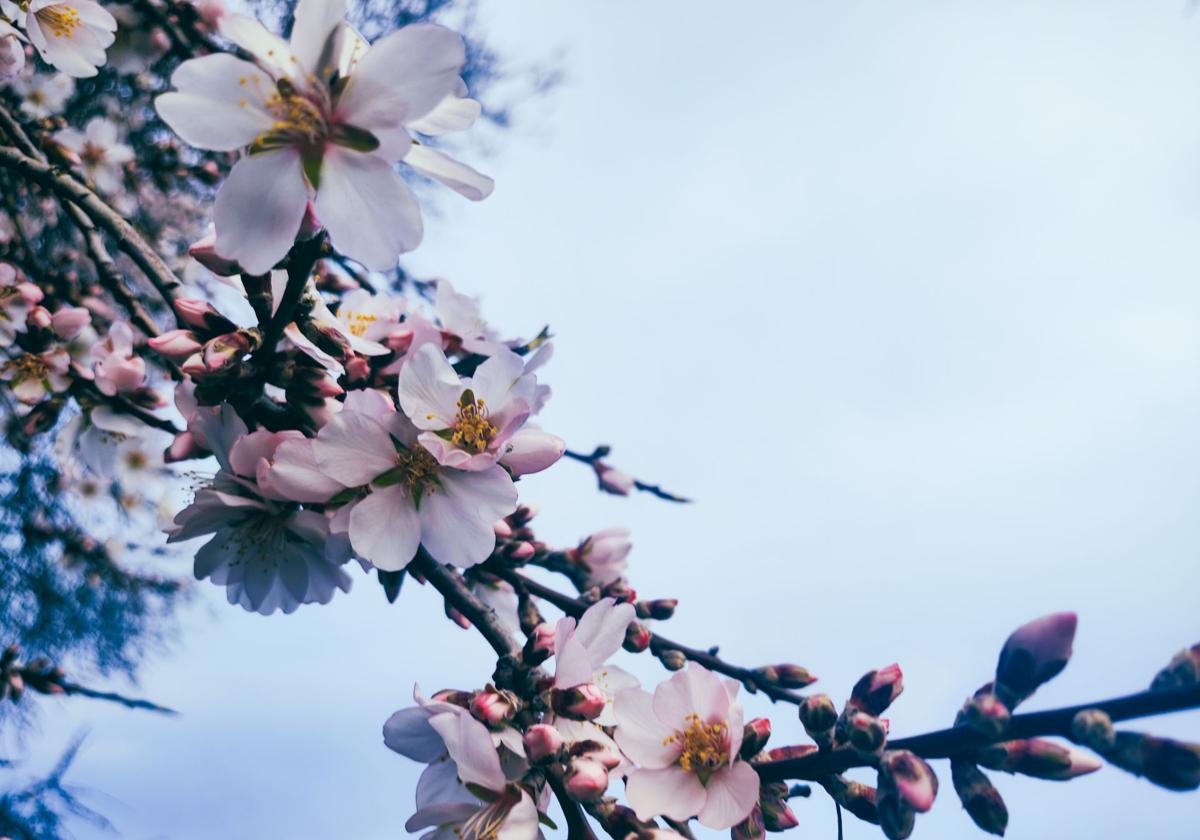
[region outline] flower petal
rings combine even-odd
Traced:
[[[479,201],[490,195],[494,188],[494,180],[470,167],[426,145],[413,143],[408,149],[402,161],[417,171],[449,187],[472,201]]]
[[[261,133],[271,128],[274,120],[266,109],[264,97],[273,89],[273,82],[255,65],[223,52],[186,61],[177,68],[171,79],[176,91],[163,94],[156,98],[155,105],[162,119],[186,142],[199,148],[221,151],[232,151],[248,146]]]
[[[686,820],[700,812],[705,806],[706,792],[696,775],[676,766],[658,769],[637,769],[628,777],[626,784],[626,798],[640,820],[644,820],[659,816],[665,816],[678,820]]]
[[[464,568],[487,560],[495,546],[494,522],[512,513],[516,509],[517,492],[508,474],[500,466],[491,469],[468,473],[444,469],[439,475],[442,485],[422,498],[419,510],[421,525],[421,542],[433,557],[440,562]]]
[[[757,772],[746,762],[740,761],[731,766],[719,769],[710,776],[706,786],[707,800],[698,815],[699,821],[708,828],[722,830],[730,828],[747,817],[759,800],[760,784]]]
[[[400,406],[416,427],[423,430],[441,430],[451,428],[456,421],[458,400],[464,389],[462,382],[439,348],[426,343],[415,352],[401,370],[398,383],[398,399]]]
[[[504,789],[506,781],[491,735],[485,727],[468,714],[461,711],[440,713],[430,717],[429,724],[442,738],[451,757],[457,766],[459,778],[466,784],[477,784],[497,793]]]
[[[421,533],[417,512],[403,487],[393,486],[374,490],[355,505],[350,517],[350,540],[356,554],[378,568],[388,571],[398,571],[405,568],[416,554]]]
[[[447,752],[441,737],[429,724],[430,712],[419,706],[413,706],[398,711],[392,714],[384,724],[383,731],[385,745],[390,749],[415,761],[426,763],[431,763]]]
[[[662,768],[672,765],[681,753],[681,745],[673,738],[675,730],[658,719],[654,712],[652,695],[640,688],[630,688],[618,693],[613,704],[613,712],[616,719],[614,738],[624,754],[637,766],[649,768]]]
[[[221,256],[236,261],[250,274],[264,274],[288,253],[299,230],[308,201],[308,187],[303,175],[299,151],[293,147],[243,157],[233,168],[217,194],[214,206],[214,221],[217,233],[216,250]]]
[[[657,687],[654,694],[653,708],[657,717],[665,724],[681,731],[687,727],[687,717],[694,714],[707,723],[725,722],[729,712],[729,696],[720,678],[708,670],[694,663],[689,663],[686,669],[677,672]]]

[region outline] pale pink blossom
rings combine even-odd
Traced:
[[[629,528],[614,527],[595,532],[583,541],[573,552],[572,557],[587,569],[591,581],[602,586],[612,583],[623,576],[628,565],[627,559],[632,547]]]
[[[82,170],[102,193],[118,193],[123,187],[124,165],[133,160],[134,156],[132,148],[119,141],[117,125],[102,117],[93,117],[86,125],[83,132],[69,127],[56,132],[54,136],[55,141],[75,154],[79,159]]]
[[[25,25],[29,40],[45,61],[69,76],[81,78],[95,76],[98,68],[106,62],[105,50],[114,42],[117,22],[109,12],[92,0],[32,0],[28,7]]]
[[[24,38],[19,31],[8,22],[0,20],[0,78],[9,79],[16,77],[24,69],[26,56],[24,42]]]
[[[50,393],[61,393],[71,385],[70,368],[70,357],[65,349],[53,348],[43,353],[23,353],[7,360],[0,367],[0,379],[9,383],[13,396],[24,405],[35,405]]]
[[[627,627],[635,619],[635,608],[629,603],[616,603],[615,599],[605,598],[590,607],[578,621],[570,616],[560,619],[556,627],[554,646],[555,661],[554,686],[561,690],[583,685],[593,686],[603,694],[605,700],[603,708],[594,716],[601,725],[611,725],[614,721],[612,709],[613,698],[621,691],[639,685],[638,680],[626,671],[608,662],[624,642]]]
[[[706,828],[729,829],[750,814],[759,797],[758,775],[750,765],[738,757],[743,735],[743,710],[735,698],[736,687],[728,686],[712,672],[692,662],[658,686],[653,695],[639,688],[623,690],[617,696],[614,708],[616,719],[615,739],[623,752],[637,768],[626,779],[626,798],[641,820],[661,816],[683,821],[695,816]]]
[[[144,385],[146,374],[146,364],[144,359],[133,352],[133,332],[126,322],[115,322],[110,328],[109,333],[96,352],[96,360],[93,367],[97,388],[103,393],[109,396],[138,389]]]

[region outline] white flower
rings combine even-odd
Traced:
[[[555,667],[554,686],[561,690],[588,683],[595,685],[603,690],[607,699],[606,707],[596,720],[600,725],[611,726],[615,721],[612,711],[614,697],[621,691],[639,685],[638,679],[619,667],[608,664],[608,659],[622,646],[628,625],[634,620],[636,612],[632,604],[626,603],[617,604],[614,598],[605,598],[590,607],[577,622],[573,617],[565,617],[557,623],[554,644]]]
[[[25,53],[24,38],[17,29],[7,22],[0,20],[0,78],[10,79],[16,77],[21,72],[25,65]]]
[[[25,24],[29,39],[44,60],[66,74],[75,77],[90,77],[96,75],[98,67],[106,63],[105,51],[114,41],[117,24],[113,16],[92,0],[32,0],[29,6]]]
[[[628,565],[627,558],[632,548],[629,529],[621,527],[613,527],[596,532],[583,541],[573,552],[574,559],[586,568],[591,582],[604,586],[622,577]]]
[[[0,367],[0,379],[9,382],[14,398],[26,405],[35,405],[50,393],[61,393],[70,386],[70,355],[62,348],[54,348],[40,354],[24,353],[5,361]]]
[[[705,668],[692,663],[659,685],[653,695],[637,687],[618,693],[614,706],[616,719],[615,740],[623,752],[638,768],[627,776],[626,798],[640,820],[662,815],[681,821],[696,816],[704,826],[718,830],[733,827],[750,813],[759,798],[759,776],[749,764],[738,757],[743,735],[743,711],[735,699],[737,684],[729,685]]]
[[[68,100],[74,92],[75,84],[74,80],[64,73],[49,74],[41,73],[26,74],[13,80],[12,88],[20,100],[20,110],[33,119],[42,119],[60,113]]]
[[[142,357],[134,353],[132,329],[127,323],[120,321],[112,324],[107,337],[95,350],[94,374],[96,386],[101,392],[109,396],[138,389],[144,384],[146,375],[146,362]]]
[[[0,347],[7,347],[11,345],[17,333],[26,332],[26,320],[30,310],[42,300],[44,296],[40,288],[33,284],[22,280],[16,269],[8,263],[0,263]]]
[[[214,208],[218,252],[256,274],[265,273],[290,250],[309,202],[338,250],[375,270],[393,269],[399,254],[417,247],[423,234],[420,210],[411,192],[392,164],[400,160],[475,200],[491,194],[492,180],[413,140],[408,130],[431,133],[467,128],[478,113],[477,103],[464,104],[456,97],[466,56],[462,37],[434,23],[412,24],[386,36],[370,47],[344,20],[345,0],[300,0],[290,43],[285,43],[255,21],[238,15],[222,18],[221,32],[256,57],[257,65],[221,53],[183,62],[171,78],[176,90],[156,98],[159,114],[184,140],[197,147],[222,151],[247,150],[219,191]]]
[[[279,609],[288,614],[304,603],[328,603],[337,588],[348,592],[351,580],[340,567],[349,557],[342,542],[330,536],[329,522],[323,514],[277,503],[261,493],[254,478],[262,465],[288,436],[260,430],[250,434],[228,404],[217,413],[199,408],[188,428],[217,459],[221,469],[211,486],[199,490],[190,506],[178,514],[167,542],[177,542],[212,533],[212,539],[195,553],[195,576],[225,586],[228,601],[265,615]]]
[[[93,117],[87,124],[83,133],[73,128],[65,128],[54,135],[55,140],[61,145],[74,152],[80,159],[83,171],[103,193],[118,193],[122,188],[123,166],[134,158],[133,149],[118,141],[118,130],[114,123],[101,117]]]
[[[334,517],[334,530],[347,532],[356,555],[384,570],[404,569],[422,545],[437,561],[465,568],[486,560],[495,546],[494,523],[516,510],[517,492],[508,474],[499,465],[472,472],[442,467],[417,440],[418,431],[379,391],[351,391],[342,410],[327,422],[314,440],[289,442],[281,446],[269,475],[273,486],[297,501],[320,501],[311,495],[310,478],[314,472],[347,488],[363,488],[368,495],[340,509]]]
[[[507,349],[481,363],[470,378],[460,378],[441,351],[430,343],[418,349],[401,371],[398,386],[399,403],[420,432],[419,441],[443,465],[466,470],[477,470],[491,468],[506,454],[508,443],[528,418],[536,384],[535,377],[525,374],[524,360]]]

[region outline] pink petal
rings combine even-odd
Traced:
[[[699,813],[705,808],[707,796],[706,790],[696,775],[683,770],[676,765],[659,769],[640,769],[633,772],[626,781],[626,799],[639,818],[644,820],[659,816],[665,816],[678,820],[685,820]]]
[[[718,830],[729,829],[748,816],[759,799],[759,778],[757,773],[748,763],[739,761],[731,767],[720,769],[709,778],[707,786],[707,800],[699,814],[699,821],[707,827]]]

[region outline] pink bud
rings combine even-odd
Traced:
[[[898,665],[894,664],[882,669],[870,672],[863,676],[854,687],[848,705],[871,715],[877,716],[887,709],[903,690],[902,673]]]
[[[55,312],[52,317],[52,329],[59,338],[65,340],[70,340],[74,338],[86,327],[90,324],[91,318],[90,312],[86,308],[80,307],[64,306]]]
[[[523,562],[532,558],[536,552],[535,548],[532,543],[524,541],[509,542],[505,548],[504,556],[508,559],[519,562]]]
[[[189,247],[188,253],[202,265],[210,271],[220,276],[230,276],[241,273],[241,267],[234,261],[221,256],[215,250],[216,237],[215,231],[209,233]]]
[[[194,328],[210,333],[224,334],[236,330],[237,326],[222,315],[210,304],[203,300],[188,298],[178,298],[173,302],[175,311],[182,322]]]
[[[186,431],[177,435],[164,454],[164,460],[169,463],[181,461],[197,457],[204,451],[194,437],[191,432]]]
[[[202,353],[205,370],[210,373],[216,372],[242,359],[249,350],[250,346],[249,339],[240,332],[233,332],[216,337],[205,344]]]
[[[155,337],[150,338],[147,342],[151,349],[163,356],[172,359],[184,359],[200,351],[203,345],[196,333],[182,328],[165,332]]]
[[[1043,617],[1020,627],[1007,640],[1000,655],[996,673],[996,694],[1008,708],[1012,709],[1029,696],[1041,685],[1061,672],[1070,658],[1077,625],[1077,616],[1069,611]]]
[[[563,737],[554,726],[547,724],[536,724],[528,728],[524,736],[524,743],[527,757],[532,762],[538,762],[546,758],[557,755],[563,746]]]
[[[52,323],[52,317],[50,312],[42,306],[37,306],[30,310],[26,317],[26,323],[31,327],[37,329],[49,329]]]
[[[498,520],[493,525],[493,529],[496,536],[503,539],[511,538],[513,535],[513,530],[510,524],[504,520]]]
[[[936,797],[938,786],[937,778],[930,766],[922,759],[909,751],[884,751],[880,763],[881,790],[886,787],[894,790],[901,801],[914,810],[921,813],[927,812],[932,806]]]
[[[44,299],[44,294],[40,288],[36,285],[27,281],[16,284],[16,288],[20,296],[25,303],[29,305],[34,305],[39,303]]]
[[[772,729],[768,718],[754,718],[745,724],[740,754],[743,759],[748,760],[759,754],[765,747],[770,737]]]
[[[588,759],[578,758],[572,760],[568,767],[565,779],[565,787],[570,794],[577,799],[584,801],[589,801],[601,797],[607,789],[609,780],[608,771],[599,763]]]
[[[196,353],[184,360],[180,365],[180,370],[185,374],[191,377],[199,377],[208,373],[201,353]]]
[[[1063,745],[1044,739],[1033,738],[994,744],[980,751],[976,759],[984,767],[1010,773],[1017,773],[1037,778],[1058,781],[1067,780],[1096,771],[1103,766],[1101,761],[1090,754],[1069,745]]]
[[[543,622],[535,627],[533,632],[530,636],[530,645],[533,650],[544,651],[553,654],[556,631],[554,626],[547,622]]]
[[[472,700],[469,707],[472,716],[491,727],[496,728],[512,718],[517,710],[517,700],[510,692],[493,689],[485,689],[477,694]]]
[[[629,624],[626,630],[626,634],[623,646],[625,650],[636,653],[639,653],[647,649],[650,645],[652,637],[651,631],[641,623],[635,621]]]
[[[541,472],[557,462],[565,452],[566,444],[563,439],[535,428],[526,427],[519,430],[513,435],[501,460],[514,477]]]
[[[595,461],[592,465],[597,477],[599,486],[602,491],[615,495],[628,496],[635,488],[635,479],[624,473],[599,461]]]
[[[363,382],[369,378],[371,371],[369,360],[365,357],[356,353],[347,354],[344,364],[347,381],[352,383]]]
[[[583,684],[564,690],[555,689],[552,695],[552,704],[555,712],[563,716],[579,720],[592,720],[601,714],[607,705],[607,698],[603,690],[592,684]]]
[[[620,766],[624,760],[619,750],[595,741],[581,741],[572,746],[572,754],[584,758],[597,762],[607,769],[612,770]]]

